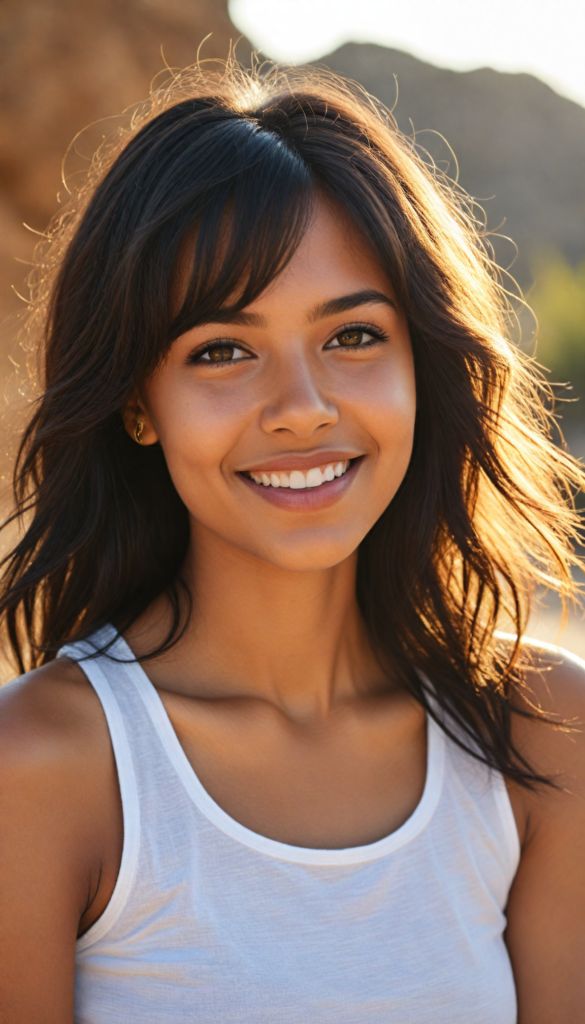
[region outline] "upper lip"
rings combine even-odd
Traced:
[[[324,466],[342,461],[358,458],[362,453],[341,449],[339,450],[317,450],[303,454],[295,453],[276,455],[242,469],[240,472],[250,473],[254,472],[258,473],[267,471],[284,472],[295,470],[306,471],[312,468]]]

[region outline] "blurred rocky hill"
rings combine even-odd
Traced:
[[[35,239],[22,228],[22,222],[42,231],[55,209],[63,156],[73,137],[88,124],[116,113],[147,96],[152,77],[164,67],[161,46],[167,63],[179,68],[195,62],[199,45],[207,34],[212,33],[202,49],[202,57],[227,57],[230,41],[240,36],[228,17],[227,0],[0,0],[0,318],[17,306],[9,285],[19,286],[26,270],[14,263],[14,257],[28,259]],[[244,60],[251,52],[243,40],[238,50]]]
[[[574,266],[585,256],[585,108],[560,96],[535,77],[525,74],[503,74],[487,68],[463,73],[435,67],[405,53],[372,44],[347,44],[318,62],[359,82],[392,109],[402,130],[411,135],[414,127],[419,143],[443,163],[450,158],[447,147],[433,132],[441,133],[453,149],[459,165],[460,184],[485,207],[492,230],[504,222],[501,232],[512,237],[520,250],[512,272],[526,286],[530,281],[530,261],[534,254],[556,249]],[[505,265],[514,256],[511,245],[499,245],[498,254]],[[451,157],[450,175],[454,175],[455,165]]]
[[[10,285],[21,289],[26,270],[14,258],[29,259],[34,240],[23,224],[41,231],[56,208],[63,156],[73,137],[88,124],[117,113],[146,95],[153,76],[163,68],[162,45],[167,63],[178,67],[194,62],[201,40],[212,32],[203,49],[203,57],[226,56],[238,33],[230,21],[226,0],[0,0],[0,321],[18,305]],[[490,226],[513,236],[521,252],[513,270],[523,284],[529,283],[531,254],[555,248],[574,266],[585,254],[585,109],[559,96],[531,75],[507,75],[487,69],[464,73],[437,68],[402,52],[370,44],[346,44],[321,62],[355,79],[392,107],[399,89],[395,115],[406,132],[416,129],[418,141],[454,174],[454,164],[446,146],[433,131],[444,135],[457,154],[461,184],[486,207]],[[242,39],[237,55],[247,63],[251,47]],[[505,264],[512,260],[512,247],[503,245],[499,254]]]

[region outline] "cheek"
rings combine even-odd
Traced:
[[[413,360],[409,350],[388,365],[374,366],[358,397],[361,410],[361,417],[375,446],[378,464],[388,473],[393,465],[395,473],[405,473],[411,455],[416,415],[416,391]]]
[[[233,396],[214,388],[199,389],[190,383],[173,382],[172,375],[168,382],[164,379],[154,383],[147,396],[154,425],[164,451],[170,473],[176,488],[188,507],[192,509],[194,501],[219,483],[218,469],[240,439],[246,423],[246,409]]]

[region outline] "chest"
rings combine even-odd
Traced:
[[[382,704],[361,713],[335,715],[325,724],[298,727],[274,714],[273,709],[238,714],[188,708],[166,699],[167,710],[177,736],[192,768],[209,794],[226,813],[252,831],[284,843],[299,846],[334,849],[369,844],[396,830],[410,817],[421,798],[425,784],[427,755],[426,726],[423,709],[409,707],[407,713],[389,713]]]

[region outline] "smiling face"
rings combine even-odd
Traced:
[[[354,228],[331,206],[320,202],[310,225],[288,266],[247,309],[230,322],[210,323],[192,329],[174,341],[166,360],[149,380],[140,399],[143,444],[160,440],[174,485],[190,513],[196,544],[210,531],[233,547],[289,571],[314,571],[336,565],[352,554],[392,499],[402,481],[411,456],[416,406],[413,360],[406,320],[381,269]],[[135,434],[136,401],[124,413],[128,431]]]

